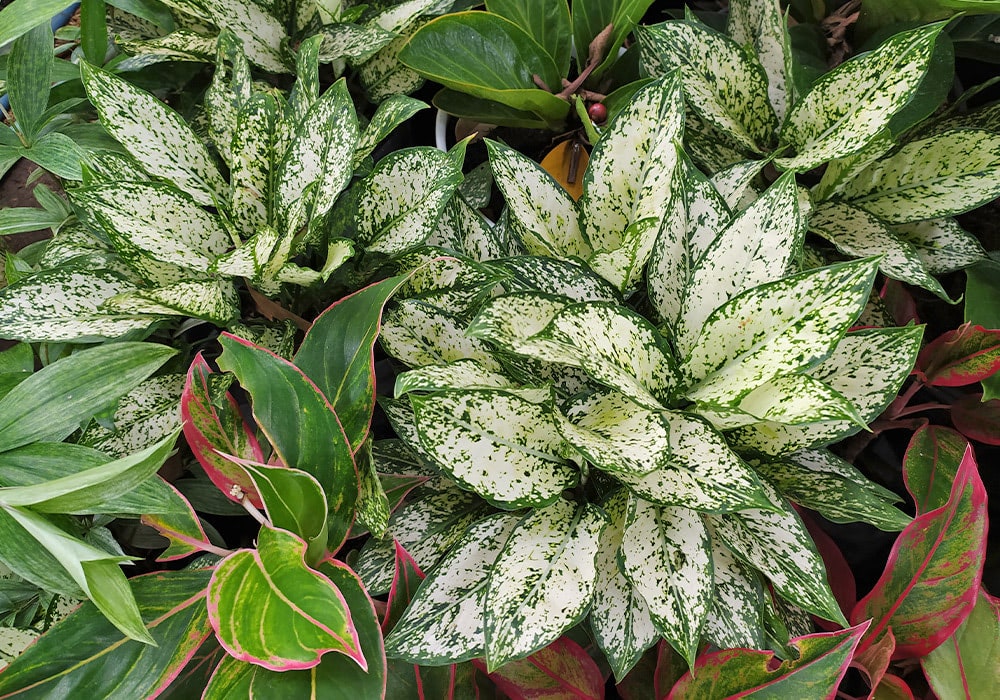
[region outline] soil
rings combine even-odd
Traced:
[[[39,207],[32,193],[33,188],[40,183],[44,184],[55,192],[61,192],[61,187],[56,179],[45,171],[28,181],[39,167],[26,159],[20,159],[0,181],[0,207]],[[52,232],[48,229],[0,237],[0,250],[15,252],[34,242],[50,237]]]

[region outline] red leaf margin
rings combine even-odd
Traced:
[[[583,648],[567,637],[561,637],[544,648],[525,658],[509,662],[488,675],[498,688],[512,700],[605,700],[605,680],[596,663]],[[486,673],[486,665],[481,658],[472,661],[480,671]],[[549,679],[553,684],[540,685],[538,681],[544,682]]]
[[[921,382],[929,386],[957,387],[976,383],[996,373],[1000,368],[1000,330],[992,330],[967,322],[958,328],[943,334],[929,343],[919,354],[913,372]]]

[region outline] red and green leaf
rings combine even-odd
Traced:
[[[157,557],[157,561],[161,562],[177,560],[204,549],[209,540],[195,511],[188,500],[172,484],[163,481],[164,488],[169,490],[171,499],[182,505],[182,512],[143,514],[140,522],[157,530],[159,534],[168,539],[169,545],[166,550]]]
[[[968,322],[958,328],[940,336],[926,346],[919,354],[914,373],[923,383],[932,386],[962,386],[979,382],[1000,370],[1000,330],[990,330]]]
[[[1000,399],[991,399],[983,402],[983,393],[965,395],[951,404],[951,416],[954,426],[966,437],[988,445],[1000,445]]]
[[[940,646],[921,659],[921,666],[932,688],[939,698],[985,698],[994,695],[1000,687],[1000,599],[991,596],[981,588],[974,608],[968,619]]]
[[[896,648],[896,640],[890,628],[880,639],[855,655],[851,666],[858,669],[866,678],[871,691],[868,696],[868,700],[872,700],[875,696],[876,692],[887,672],[891,658]]]
[[[814,542],[819,553],[823,560],[831,590],[840,608],[846,617],[857,602],[857,590],[854,575],[843,553],[831,536],[821,529],[813,517],[797,509],[802,520]],[[842,628],[839,624],[815,616],[815,623],[824,631],[835,631]]]
[[[912,497],[918,515],[940,508],[948,502],[956,475],[969,446],[968,441],[961,435],[946,427],[925,424],[912,435],[904,456],[903,469],[904,484]]]
[[[414,595],[425,575],[420,568],[398,541],[394,540],[395,550],[395,571],[392,584],[388,596],[386,613],[381,625],[384,634],[388,634],[393,628]]]
[[[584,649],[568,638],[561,637],[539,651],[525,658],[507,663],[488,676],[512,700],[604,700],[605,679],[597,665]],[[485,671],[485,664],[478,660],[473,662],[480,670]]]

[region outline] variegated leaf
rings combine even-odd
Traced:
[[[868,329],[847,334],[837,345],[829,357],[809,372],[811,376],[824,382],[856,406],[865,423],[872,421],[888,406],[909,374],[919,351],[923,330],[919,325],[905,328]],[[825,421],[806,425],[790,426],[774,423],[764,423],[745,426],[730,433],[730,439],[741,448],[770,455],[783,455],[801,448],[822,446],[851,435],[861,429],[851,421]]]
[[[769,161],[763,160],[751,160],[737,163],[716,173],[711,177],[710,182],[725,201],[727,206],[736,213],[745,209],[760,196],[753,184]]]
[[[503,195],[513,218],[518,222],[524,245],[531,254],[552,257],[571,257],[586,258],[592,250],[580,228],[576,203],[563,187],[536,163],[515,150],[497,142],[486,140],[495,182]]]
[[[649,217],[637,221],[630,225],[621,236],[621,245],[613,250],[595,252],[588,260],[588,266],[626,295],[630,295],[640,279],[643,269],[651,254],[656,241],[660,223],[659,218]]]
[[[251,97],[252,79],[250,68],[238,39],[229,32],[220,33],[216,59],[216,69],[211,83],[205,94],[205,109],[209,119],[209,133],[217,149],[227,163],[232,164],[232,141],[237,129],[237,116],[243,103]]]
[[[149,379],[120,399],[111,418],[110,426],[93,422],[84,429],[76,443],[98,449],[115,457],[124,457],[145,448],[162,438],[181,425],[179,410],[180,399],[185,380],[185,374],[168,374]]]
[[[212,63],[216,54],[217,38],[186,29],[177,29],[167,35],[150,39],[116,42],[124,51],[136,58],[141,59],[144,65],[167,60],[176,60]]]
[[[143,166],[152,175],[166,179],[192,196],[197,203],[207,205],[226,200],[227,185],[204,144],[179,114],[148,93],[120,78],[84,62],[81,66],[83,82],[90,100],[97,110],[105,129],[127,149]]]
[[[791,107],[781,127],[781,144],[795,148],[796,155],[777,159],[779,167],[801,171],[813,168],[827,161],[854,153],[872,141],[913,96],[926,74],[937,36],[944,24],[937,23],[897,34],[873,50],[844,63],[818,80],[809,92]]]
[[[686,100],[702,119],[734,140],[743,148],[751,152],[767,153],[779,123],[768,100],[768,79],[759,62],[742,47],[727,36],[693,21],[669,21],[654,25],[637,27],[635,33],[640,46],[642,63],[649,75],[658,76],[679,68]]]
[[[842,157],[831,160],[827,163],[820,181],[811,193],[814,201],[820,202],[831,198],[840,193],[850,181],[871,164],[881,158],[896,146],[896,140],[889,128],[885,127],[880,131],[865,145],[861,149]]]
[[[276,166],[277,134],[278,105],[273,96],[266,93],[257,93],[249,98],[238,113],[236,127],[231,144],[231,188],[230,215],[235,225],[245,237],[253,237],[263,225],[275,226],[277,217],[272,211],[277,183],[272,180],[272,169]]]
[[[322,40],[319,51],[319,58],[325,63],[347,60],[354,62],[363,62],[368,60],[396,37],[377,26],[341,23],[339,24],[326,24],[321,29]]]
[[[481,388],[493,388],[512,389],[516,387],[515,383],[504,375],[486,368],[474,359],[463,359],[443,365],[428,365],[399,374],[396,378],[394,394],[397,398],[414,391],[432,392],[448,389]],[[547,389],[544,398],[548,397]]]
[[[676,141],[680,139],[684,116],[679,79],[676,74],[670,74],[641,88],[604,132],[595,146],[583,178],[583,194],[579,201],[580,220],[584,236],[596,252],[610,252],[625,246],[630,227],[641,221],[651,219],[652,237],[659,228],[664,215],[663,202],[668,199],[677,157]],[[653,240],[647,245],[638,247],[645,254],[637,256],[634,267],[641,268],[646,264]]]
[[[504,271],[507,275],[502,284],[511,292],[524,291],[538,291],[557,296],[562,296],[577,302],[598,301],[614,302],[619,298],[615,290],[604,278],[594,274],[587,268],[571,261],[539,256],[505,257],[491,262],[489,266]]]
[[[485,653],[487,668],[489,672],[509,661],[526,656],[550,643],[580,619],[591,605],[596,578],[596,562],[600,537],[607,524],[607,517],[602,510],[591,504],[579,504],[561,499],[544,508],[535,510],[518,523],[496,561],[491,572],[485,600]]]
[[[694,163],[707,174],[713,174],[741,162],[745,161],[753,155],[735,143],[733,139],[725,132],[716,128],[697,114],[690,106],[685,112],[685,127],[684,146]]]
[[[464,196],[457,193],[444,209],[437,223],[436,229],[427,241],[428,245],[446,247],[467,255],[477,261],[482,262],[503,257],[507,251],[507,247],[501,239],[494,225],[468,203]]]
[[[353,102],[343,79],[333,84],[309,109],[277,170],[274,180],[278,183],[275,195],[275,206],[278,212],[279,234],[296,230],[303,222],[298,212],[307,219],[325,214],[352,177],[354,152],[358,141],[358,124]]]
[[[611,520],[601,536],[596,563],[597,573],[593,606],[589,618],[595,640],[608,659],[617,680],[621,681],[638,662],[644,651],[655,643],[659,637],[645,600],[621,571],[618,560],[627,522],[630,497],[627,489],[618,489],[602,503],[602,508]]]
[[[128,283],[119,276],[105,270],[92,270],[69,266],[43,271],[24,278],[0,291],[0,337],[31,342],[67,342],[119,337],[129,332],[145,329],[161,317],[155,316],[136,316],[132,314],[112,314],[99,310],[104,301],[118,294],[134,290],[134,286]]]
[[[728,207],[711,182],[682,154],[675,173],[669,203],[649,263],[646,275],[648,293],[660,317],[666,321],[669,327],[676,325],[681,306],[691,278],[692,271],[730,217]]]
[[[195,199],[170,185],[154,183],[120,183],[75,189],[71,195],[72,201],[97,219],[113,243],[123,249],[137,249],[157,261],[201,272],[207,271],[216,257],[228,249],[232,241],[217,217],[201,208]]]
[[[899,224],[963,213],[997,197],[1000,192],[1000,134],[978,129],[962,129],[947,132],[924,139],[907,143],[889,157],[876,161],[848,183],[841,194],[843,198],[890,223]]]
[[[223,326],[240,317],[240,297],[231,282],[227,280],[177,282],[167,287],[131,290],[114,296],[102,303],[102,308],[117,314],[180,315],[206,320],[219,326]]]
[[[424,448],[442,469],[465,487],[474,491],[493,505],[511,510],[528,506],[541,507],[554,501],[563,491],[576,485],[578,471],[560,456],[563,440],[556,426],[551,403],[537,404],[507,391],[488,389],[449,390],[424,397],[411,396],[419,437]]]
[[[356,146],[354,157],[355,168],[372,153],[377,146],[384,141],[395,128],[420,111],[429,107],[426,103],[404,95],[396,95],[382,102],[375,111],[361,135]]]
[[[270,262],[272,253],[278,244],[278,235],[274,230],[268,227],[261,227],[251,237],[238,247],[217,257],[210,266],[210,271],[224,276],[241,277],[257,281],[263,279],[266,266]]]
[[[750,508],[773,508],[755,474],[730,448],[724,438],[700,417],[678,412],[668,411],[661,414],[669,426],[670,444],[668,456],[665,463],[642,477],[618,472],[615,476],[639,497],[661,505],[684,507],[707,512],[727,512]]]
[[[457,314],[464,314],[481,303],[490,294],[501,276],[489,268],[466,258],[455,256],[442,249],[422,247],[410,253],[396,256],[392,263],[398,273],[408,273],[408,277],[396,295],[402,298],[424,301]]]
[[[409,34],[398,37],[382,48],[370,59],[358,67],[358,76],[369,99],[376,104],[395,95],[411,93],[424,84],[424,78],[420,75],[400,62],[398,57],[400,51],[409,39]]]
[[[212,20],[215,25],[229,30],[241,39],[248,59],[268,71],[282,73],[287,71],[288,66],[283,54],[282,42],[288,39],[281,22],[268,11],[267,4],[251,0],[200,0],[199,4]]]
[[[430,571],[444,554],[451,550],[471,524],[489,514],[491,510],[480,498],[449,483],[433,486],[429,483],[416,490],[411,501],[405,504],[390,517],[389,525],[382,539],[371,539],[365,544],[354,567],[371,596],[389,592],[394,572],[395,550],[394,542],[398,542],[413,558],[422,571]]]
[[[412,27],[421,15],[441,14],[442,10],[435,8],[443,4],[440,0],[403,0],[380,12],[370,19],[370,23],[380,27],[386,31],[395,34],[403,32]],[[444,3],[449,10],[450,6]]]
[[[508,352],[524,355],[543,361],[579,366],[578,352],[574,348],[556,340],[534,337],[548,326],[556,314],[571,303],[569,299],[536,292],[522,292],[495,298],[486,303],[469,326],[466,334],[473,338],[480,338],[492,341]]]
[[[708,533],[698,513],[687,508],[660,506],[636,498],[632,503],[621,546],[620,562],[625,576],[646,602],[657,630],[691,666],[696,656],[702,628],[712,601],[712,560]]]
[[[757,471],[788,498],[798,504],[816,511],[831,521],[842,523],[863,521],[888,532],[898,532],[911,522],[910,518],[891,504],[901,500],[896,494],[865,478],[854,466],[826,450],[804,450],[788,456],[780,462],[769,462],[758,465]]]
[[[686,356],[691,350],[708,317],[725,303],[744,292],[782,277],[800,253],[806,226],[805,217],[799,206],[797,186],[793,174],[784,175],[750,206],[735,216],[708,247],[701,259],[692,269],[676,327],[674,340],[679,354]]]
[[[817,616],[846,625],[846,621],[829,587],[824,565],[805,527],[790,506],[785,505],[781,512],[750,509],[723,515],[705,516],[713,531],[740,559],[762,572],[770,580],[778,594]],[[764,487],[773,503],[785,503],[779,494],[769,484]]]
[[[782,119],[796,96],[792,78],[793,62],[790,38],[787,31],[785,18],[778,0],[734,0],[730,3],[727,32],[740,46],[752,46],[768,80],[768,97],[778,119]]]
[[[422,244],[432,232],[437,221],[462,178],[461,168],[464,157],[464,142],[450,152],[444,153],[435,148],[419,147],[396,151],[379,161],[374,171],[361,182],[355,218],[359,240],[368,251],[393,255]]]
[[[566,415],[556,412],[557,425],[564,438],[578,450],[597,468],[613,473],[623,472],[634,477],[640,477],[669,463],[671,438],[669,420],[661,411],[645,408],[631,401],[618,392],[604,391],[573,398],[564,409]]]
[[[705,620],[703,635],[720,649],[738,648],[763,649],[766,643],[762,611],[766,605],[764,589],[758,573],[741,562],[709,528],[712,558],[713,594],[711,607]]]
[[[521,518],[518,514],[500,513],[483,519],[471,525],[424,581],[386,641],[386,654],[393,658],[401,658],[412,663],[426,665],[452,664],[483,656],[485,651],[484,614],[486,591],[490,573],[499,555]]]
[[[897,235],[883,220],[866,210],[845,202],[829,202],[820,206],[813,214],[809,222],[810,229],[829,241],[843,254],[858,257],[881,255],[880,269],[886,276],[927,289],[943,299],[950,301],[947,293],[930,273],[916,249]]]
[[[928,272],[935,274],[950,272],[975,264],[984,258],[986,254],[977,238],[965,230],[953,219],[930,219],[892,227],[894,234],[900,239],[912,245]]]
[[[467,334],[465,323],[455,316],[429,304],[415,300],[403,300],[384,314],[382,329],[379,338],[385,351],[411,368],[448,363],[465,358],[478,360],[486,369],[500,371],[500,365],[491,355],[486,343]]]
[[[694,381],[687,397],[699,402],[724,405],[734,403],[771,378],[816,365],[831,353],[839,340],[861,312],[868,297],[879,262],[877,258],[843,263],[809,271],[754,288],[732,299],[709,316],[698,340],[683,367]]]

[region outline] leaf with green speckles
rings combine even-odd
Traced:
[[[921,257],[913,246],[899,236],[885,221],[852,203],[840,202],[827,202],[816,209],[810,217],[809,228],[830,242],[843,254],[855,257],[881,255],[880,270],[887,276],[928,290],[946,301],[951,301],[943,287],[930,273]]]
[[[930,274],[940,274],[953,271],[970,266],[984,259],[986,254],[977,238],[962,228],[956,220],[947,219],[933,219],[892,226],[895,235],[912,246]]]
[[[937,23],[896,34],[873,50],[855,57],[823,76],[789,110],[780,131],[781,144],[795,148],[796,155],[777,159],[776,163],[783,168],[800,171],[808,170],[831,160],[852,154],[867,145],[888,125],[892,117],[904,107],[917,91],[927,71],[938,33],[942,30],[944,23]]]
[[[819,184],[811,191],[812,201],[819,202],[830,199],[839,194],[852,179],[870,165],[881,158],[896,146],[896,141],[888,127],[881,130],[861,149],[847,155],[832,160],[827,163]]]
[[[471,525],[424,581],[390,635],[386,639],[386,654],[417,664],[428,665],[452,664],[483,656],[485,652],[484,607],[489,576],[498,556],[521,518],[518,514],[500,513],[483,519]]]
[[[380,104],[373,115],[359,138],[354,155],[354,162],[355,166],[359,165],[376,147],[386,139],[393,130],[412,116],[428,107],[426,103],[405,95],[394,95]]]
[[[792,72],[795,68],[786,20],[778,0],[731,0],[726,33],[739,45],[752,48],[767,77],[769,101],[778,119],[783,118],[789,106],[797,98]]]
[[[610,524],[601,535],[596,565],[597,573],[593,606],[588,619],[598,646],[605,654],[614,672],[616,680],[621,681],[638,662],[644,651],[655,643],[659,636],[652,619],[646,602],[621,571],[618,560],[627,522],[630,497],[627,489],[618,489],[600,505],[610,519]]]
[[[429,147],[419,147],[395,151],[378,162],[374,170],[361,182],[355,216],[358,239],[368,251],[394,255],[423,243],[431,234],[437,221],[462,178],[461,170],[465,149],[464,142],[448,153]]]
[[[865,522],[888,532],[899,532],[913,520],[891,504],[901,500],[897,495],[866,479],[857,468],[826,450],[804,450],[788,456],[779,462],[766,462],[757,466],[757,472],[795,503],[816,511],[832,522]]]
[[[406,272],[409,276],[398,292],[399,297],[422,301],[461,315],[466,314],[481,304],[483,299],[489,296],[502,275],[493,269],[466,258],[457,256],[442,249],[423,247],[410,253],[396,256],[393,262],[397,271]]]
[[[238,292],[229,280],[181,281],[166,287],[130,290],[107,299],[101,308],[113,314],[177,315],[206,320],[219,326],[225,326],[240,316],[240,302]]]
[[[547,327],[557,313],[572,302],[567,298],[536,292],[522,292],[494,298],[485,304],[468,328],[467,335],[473,338],[489,340],[509,352],[548,362],[579,365],[578,353],[573,347],[552,339],[538,339],[534,337]]]
[[[643,66],[649,75],[658,76],[679,68],[685,98],[702,119],[719,130],[746,151],[767,154],[778,123],[768,98],[768,77],[755,57],[731,38],[702,24],[690,21],[669,21],[654,25],[637,27],[635,33],[639,43]]]
[[[592,250],[580,228],[577,204],[561,185],[536,163],[512,148],[491,140],[486,140],[494,179],[506,202],[512,218],[517,221],[523,244],[532,255],[568,258],[572,257],[585,258]]]
[[[711,607],[705,620],[703,636],[721,649],[740,648],[764,649],[766,644],[762,611],[766,604],[763,584],[758,573],[744,564],[715,536],[709,527],[712,558],[713,595]]]
[[[645,601],[658,632],[692,665],[696,655],[703,625],[712,601],[712,559],[708,533],[698,513],[687,508],[660,506],[636,498],[631,504],[621,546],[620,562],[624,575]]]
[[[491,572],[485,600],[485,653],[487,668],[490,672],[509,661],[527,656],[550,643],[581,619],[591,604],[595,591],[596,565],[600,536],[609,522],[604,512],[592,504],[577,504],[561,498],[547,507],[535,510],[518,523],[498,557]]]
[[[456,193],[444,209],[433,234],[427,241],[428,245],[449,248],[480,262],[496,260],[511,252],[507,242],[501,238],[497,225],[492,223],[468,202],[460,193]]]
[[[44,271],[28,276],[0,291],[0,335],[5,338],[30,342],[63,342],[120,337],[132,331],[145,330],[161,316],[136,316],[132,314],[114,314],[102,311],[100,307],[108,299],[118,294],[133,291],[135,287],[117,275],[105,270],[92,270],[68,266]]]
[[[723,170],[716,172],[710,179],[711,184],[725,201],[727,206],[735,212],[745,209],[760,196],[753,184],[769,161],[763,160],[751,160],[736,163]]]
[[[910,373],[919,351],[923,330],[921,326],[901,328],[869,329],[849,333],[838,343],[829,357],[809,371],[809,375],[824,382],[856,406],[865,423],[871,422],[889,405]],[[739,428],[729,434],[733,444],[740,448],[771,455],[782,455],[802,448],[826,445],[858,432],[859,426],[852,421],[835,420],[795,426],[767,422],[757,423]]]
[[[839,340],[862,311],[867,301],[879,262],[877,258],[843,263],[809,271],[751,289],[727,302],[708,317],[701,334],[681,370],[694,380],[686,396],[700,403],[735,404],[754,389],[774,377],[814,366],[830,355]]]
[[[83,83],[88,97],[97,110],[104,128],[127,149],[150,174],[166,179],[193,197],[198,204],[210,205],[227,199],[227,186],[205,145],[180,115],[150,94],[112,74],[83,62],[81,66]]]
[[[200,7],[212,20],[215,25],[231,31],[241,40],[248,59],[269,72],[286,73],[288,68],[283,45],[288,39],[281,22],[266,10],[267,3],[261,3],[254,0],[199,0]]]
[[[649,217],[635,222],[629,226],[621,236],[621,245],[613,250],[596,252],[588,259],[588,266],[607,280],[625,295],[631,295],[641,277],[643,269],[651,254],[656,241],[660,222],[656,217]]]
[[[1000,195],[1000,134],[979,129],[962,129],[946,132],[924,139],[907,143],[889,157],[876,161],[854,177],[844,188],[841,196],[853,205],[858,206],[892,224],[898,224],[964,213]]]
[[[566,489],[574,487],[578,479],[578,471],[560,456],[564,441],[556,426],[551,401],[539,404],[507,391],[494,389],[467,389],[446,391],[422,397],[410,395],[415,414],[417,430],[422,446],[440,468],[466,488],[474,491],[495,506],[510,510],[528,506],[541,507],[554,501]]]
[[[500,365],[492,357],[487,343],[466,333],[466,323],[459,318],[432,305],[416,300],[407,299],[385,312],[379,340],[387,353],[411,368],[442,364],[466,358],[479,360],[486,369],[500,371]]]
[[[232,33],[224,31],[219,36],[216,59],[216,68],[210,85],[204,96],[205,109],[208,117],[209,134],[220,154],[227,163],[232,164],[232,143],[237,130],[237,116],[242,106],[251,96],[252,80],[249,64],[243,52],[241,43]]]
[[[248,98],[238,113],[236,126],[231,145],[231,186],[230,215],[234,224],[245,237],[253,237],[264,226],[275,226],[276,216],[272,209],[277,185],[272,176],[277,164],[277,134],[278,106],[273,96],[266,93],[257,93]]]
[[[399,61],[400,52],[410,39],[410,35],[403,35],[396,38],[380,49],[377,53],[358,68],[358,76],[369,100],[378,103],[398,94],[409,94],[421,87],[425,83],[425,78]]]
[[[502,281],[505,288],[512,292],[525,291],[538,291],[552,295],[565,297],[577,302],[592,301],[605,301],[612,302],[618,299],[618,295],[614,288],[603,278],[595,274],[587,268],[571,261],[539,256],[516,256],[488,262],[488,266],[495,269],[503,270],[506,276]]]
[[[278,244],[278,235],[274,230],[266,227],[261,227],[255,234],[238,247],[219,256],[212,262],[209,268],[210,272],[233,277],[243,277],[256,281],[263,279],[265,269],[270,261],[272,253]]]
[[[718,308],[743,292],[781,278],[799,256],[806,228],[805,216],[799,206],[797,186],[793,174],[784,175],[747,208],[735,215],[707,248],[701,259],[692,269],[674,331],[674,341],[679,354],[683,356],[690,352],[709,316]]]
[[[113,413],[111,427],[92,422],[85,428],[77,441],[78,444],[89,446],[116,457],[124,457],[148,446],[182,424],[179,409],[181,395],[185,380],[185,374],[166,374],[148,379],[120,399]]]
[[[429,365],[399,374],[396,378],[394,394],[397,398],[414,391],[433,392],[447,389],[470,388],[494,388],[513,389],[517,385],[507,377],[484,367],[476,360],[465,359],[442,365]]]
[[[662,464],[644,476],[618,472],[615,477],[641,498],[662,505],[679,506],[707,512],[729,512],[753,507],[760,508],[772,507],[755,474],[728,445],[724,437],[699,416],[666,410],[661,416],[669,428],[670,443],[667,455]]]
[[[817,616],[846,625],[846,621],[830,589],[824,565],[807,530],[791,506],[785,505],[781,512],[748,509],[736,513],[706,516],[714,534],[743,561],[761,572],[770,580],[778,594]],[[785,503],[776,490],[765,482],[765,489],[773,503]]]

